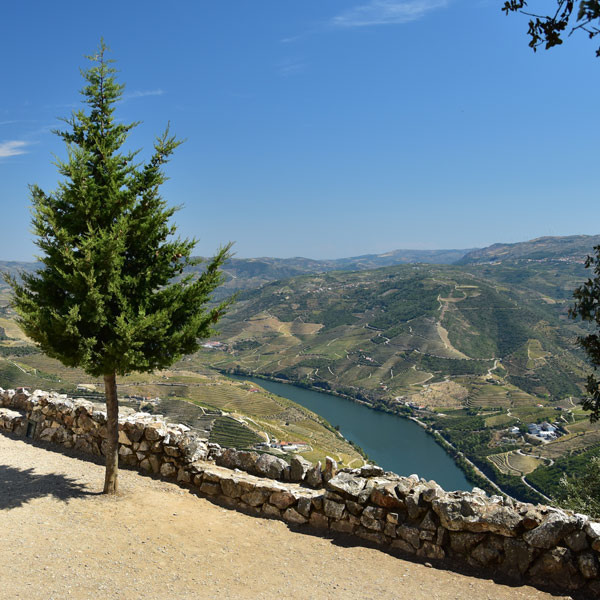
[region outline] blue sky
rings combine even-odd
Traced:
[[[562,48],[534,53],[527,47],[526,19],[501,13],[501,0],[211,0],[164,2],[130,0],[94,2],[26,0],[1,4],[3,73],[0,100],[0,203],[2,218],[0,260],[30,260],[36,251],[29,229],[29,183],[52,191],[58,182],[52,156],[66,156],[60,141],[49,131],[79,103],[80,69],[103,35],[127,88],[117,116],[125,121],[143,120],[129,140],[147,156],[152,142],[170,120],[172,130],[185,140],[166,169],[170,178],[163,191],[167,201],[184,206],[175,219],[182,234],[199,238],[197,254],[211,254],[220,244],[233,240],[239,257],[262,256],[333,258],[405,248],[465,248],[530,239],[541,235],[600,234],[597,106],[600,94],[600,59],[594,58],[595,45],[582,36],[573,36]]]

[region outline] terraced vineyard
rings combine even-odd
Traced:
[[[251,448],[258,443],[266,441],[265,439],[254,432],[248,426],[229,416],[224,416],[215,418],[213,423],[209,440],[210,442],[217,443],[223,447],[229,448],[246,449]]]

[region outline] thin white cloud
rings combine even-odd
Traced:
[[[448,4],[448,0],[371,0],[367,3],[350,9],[334,17],[331,22],[332,26],[343,28],[361,27],[392,24],[402,24],[418,20],[433,10],[444,7]]]
[[[306,66],[304,62],[291,59],[281,61],[278,66],[278,71],[281,76],[287,76],[295,74],[304,71]]]
[[[0,158],[5,158],[25,154],[26,152],[25,148],[29,145],[29,142],[13,140],[12,141],[0,142]]]
[[[162,96],[165,92],[161,89],[157,89],[155,90],[139,90],[124,94],[122,100],[124,101],[132,99],[135,99],[152,96]]]

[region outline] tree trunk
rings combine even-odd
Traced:
[[[116,378],[115,372],[104,375],[107,415],[107,440],[105,481],[103,493],[107,494],[116,494],[118,490],[118,406]]]

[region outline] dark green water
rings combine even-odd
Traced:
[[[422,428],[412,421],[393,415],[373,410],[365,406],[339,397],[294,386],[251,377],[231,377],[238,380],[252,381],[273,393],[291,400],[322,416],[333,425],[338,425],[342,434],[347,438],[362,447],[372,460],[383,468],[405,476],[414,473],[427,479],[433,479],[446,490],[471,490],[473,486],[444,450]]]

